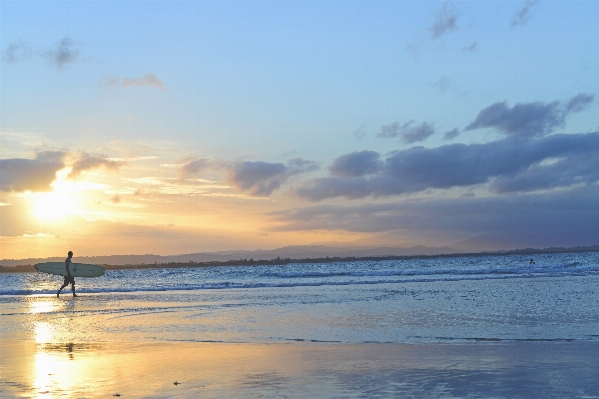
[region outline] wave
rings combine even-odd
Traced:
[[[349,270],[333,271],[300,271],[278,272],[265,272],[260,276],[286,279],[301,278],[359,277],[392,276],[419,276],[442,275],[475,275],[514,274],[535,274],[583,272],[584,273],[599,272],[599,265],[588,265],[581,267],[575,268],[582,265],[579,261],[570,263],[543,265],[517,266],[512,266],[493,268],[463,269],[444,269],[432,268],[428,270],[418,269],[390,270],[378,270],[356,271]]]
[[[235,289],[285,288],[304,287],[333,286],[362,285],[391,284],[423,283],[440,282],[465,281],[493,280],[550,277],[582,276],[599,274],[599,267],[587,267],[582,270],[563,272],[559,272],[554,269],[545,269],[545,272],[510,274],[498,271],[489,272],[477,276],[475,271],[457,274],[452,276],[448,275],[453,273],[440,273],[437,269],[436,273],[419,273],[404,275],[413,277],[435,275],[440,277],[433,277],[398,279],[354,280],[335,281],[331,280],[309,281],[299,279],[287,282],[279,281],[260,282],[255,280],[250,280],[243,282],[208,282],[193,284],[180,284],[176,285],[164,284],[147,285],[120,287],[78,287],[77,293],[119,293],[142,292],[183,291],[210,290]],[[5,289],[0,291],[0,296],[45,295],[56,295],[56,289],[42,289],[38,290],[32,289]],[[62,294],[67,296],[71,293],[66,291]],[[382,276],[377,274],[369,276]]]

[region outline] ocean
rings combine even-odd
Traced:
[[[77,278],[77,300],[71,300],[70,287],[63,291],[59,302],[54,295],[62,282],[61,277],[39,273],[1,274],[0,299],[1,313],[0,338],[17,339],[27,336],[40,342],[39,323],[48,323],[52,320],[71,320],[52,324],[52,334],[62,342],[115,340],[124,341],[259,343],[272,342],[387,343],[416,344],[484,342],[551,341],[599,341],[599,253],[534,254],[534,264],[529,264],[530,255],[459,257],[404,260],[364,261],[312,264],[299,263],[279,266],[203,267],[156,269],[109,270],[100,278]]]

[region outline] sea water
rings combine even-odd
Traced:
[[[508,342],[519,341],[594,341],[599,339],[599,253],[565,253],[534,255],[535,264],[529,264],[530,255],[447,257],[406,260],[362,261],[313,264],[295,263],[279,266],[195,267],[122,270],[108,270],[103,277],[90,279],[77,278],[78,298],[72,299],[69,286],[57,301],[56,291],[63,281],[61,277],[38,273],[0,274],[0,338],[46,340],[63,342],[86,341],[169,341],[249,343],[266,342],[419,343]]]

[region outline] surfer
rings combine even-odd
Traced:
[[[65,260],[65,265],[67,273],[67,276],[64,276],[64,282],[62,286],[60,288],[57,293],[57,297],[59,297],[60,293],[64,288],[70,284],[71,284],[73,294],[73,298],[79,296],[75,294],[75,283],[74,276],[71,275],[70,267],[73,254],[73,252],[69,250],[68,255],[68,256]]]
[[[534,260],[531,258],[529,264],[535,264]]]

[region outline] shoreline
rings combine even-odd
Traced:
[[[278,266],[292,264],[317,264],[396,260],[439,259],[482,257],[496,257],[518,255],[528,256],[535,255],[577,253],[594,253],[599,252],[599,244],[588,247],[534,249],[524,249],[511,251],[497,252],[466,253],[452,254],[424,255],[394,256],[345,257],[303,258],[299,259],[283,258],[277,258],[269,260],[239,259],[232,259],[227,261],[187,262],[176,262],[145,264],[126,264],[120,265],[98,264],[108,270],[162,269],[169,268],[189,268],[259,266]],[[37,273],[32,263],[14,266],[0,266],[0,273]]]

